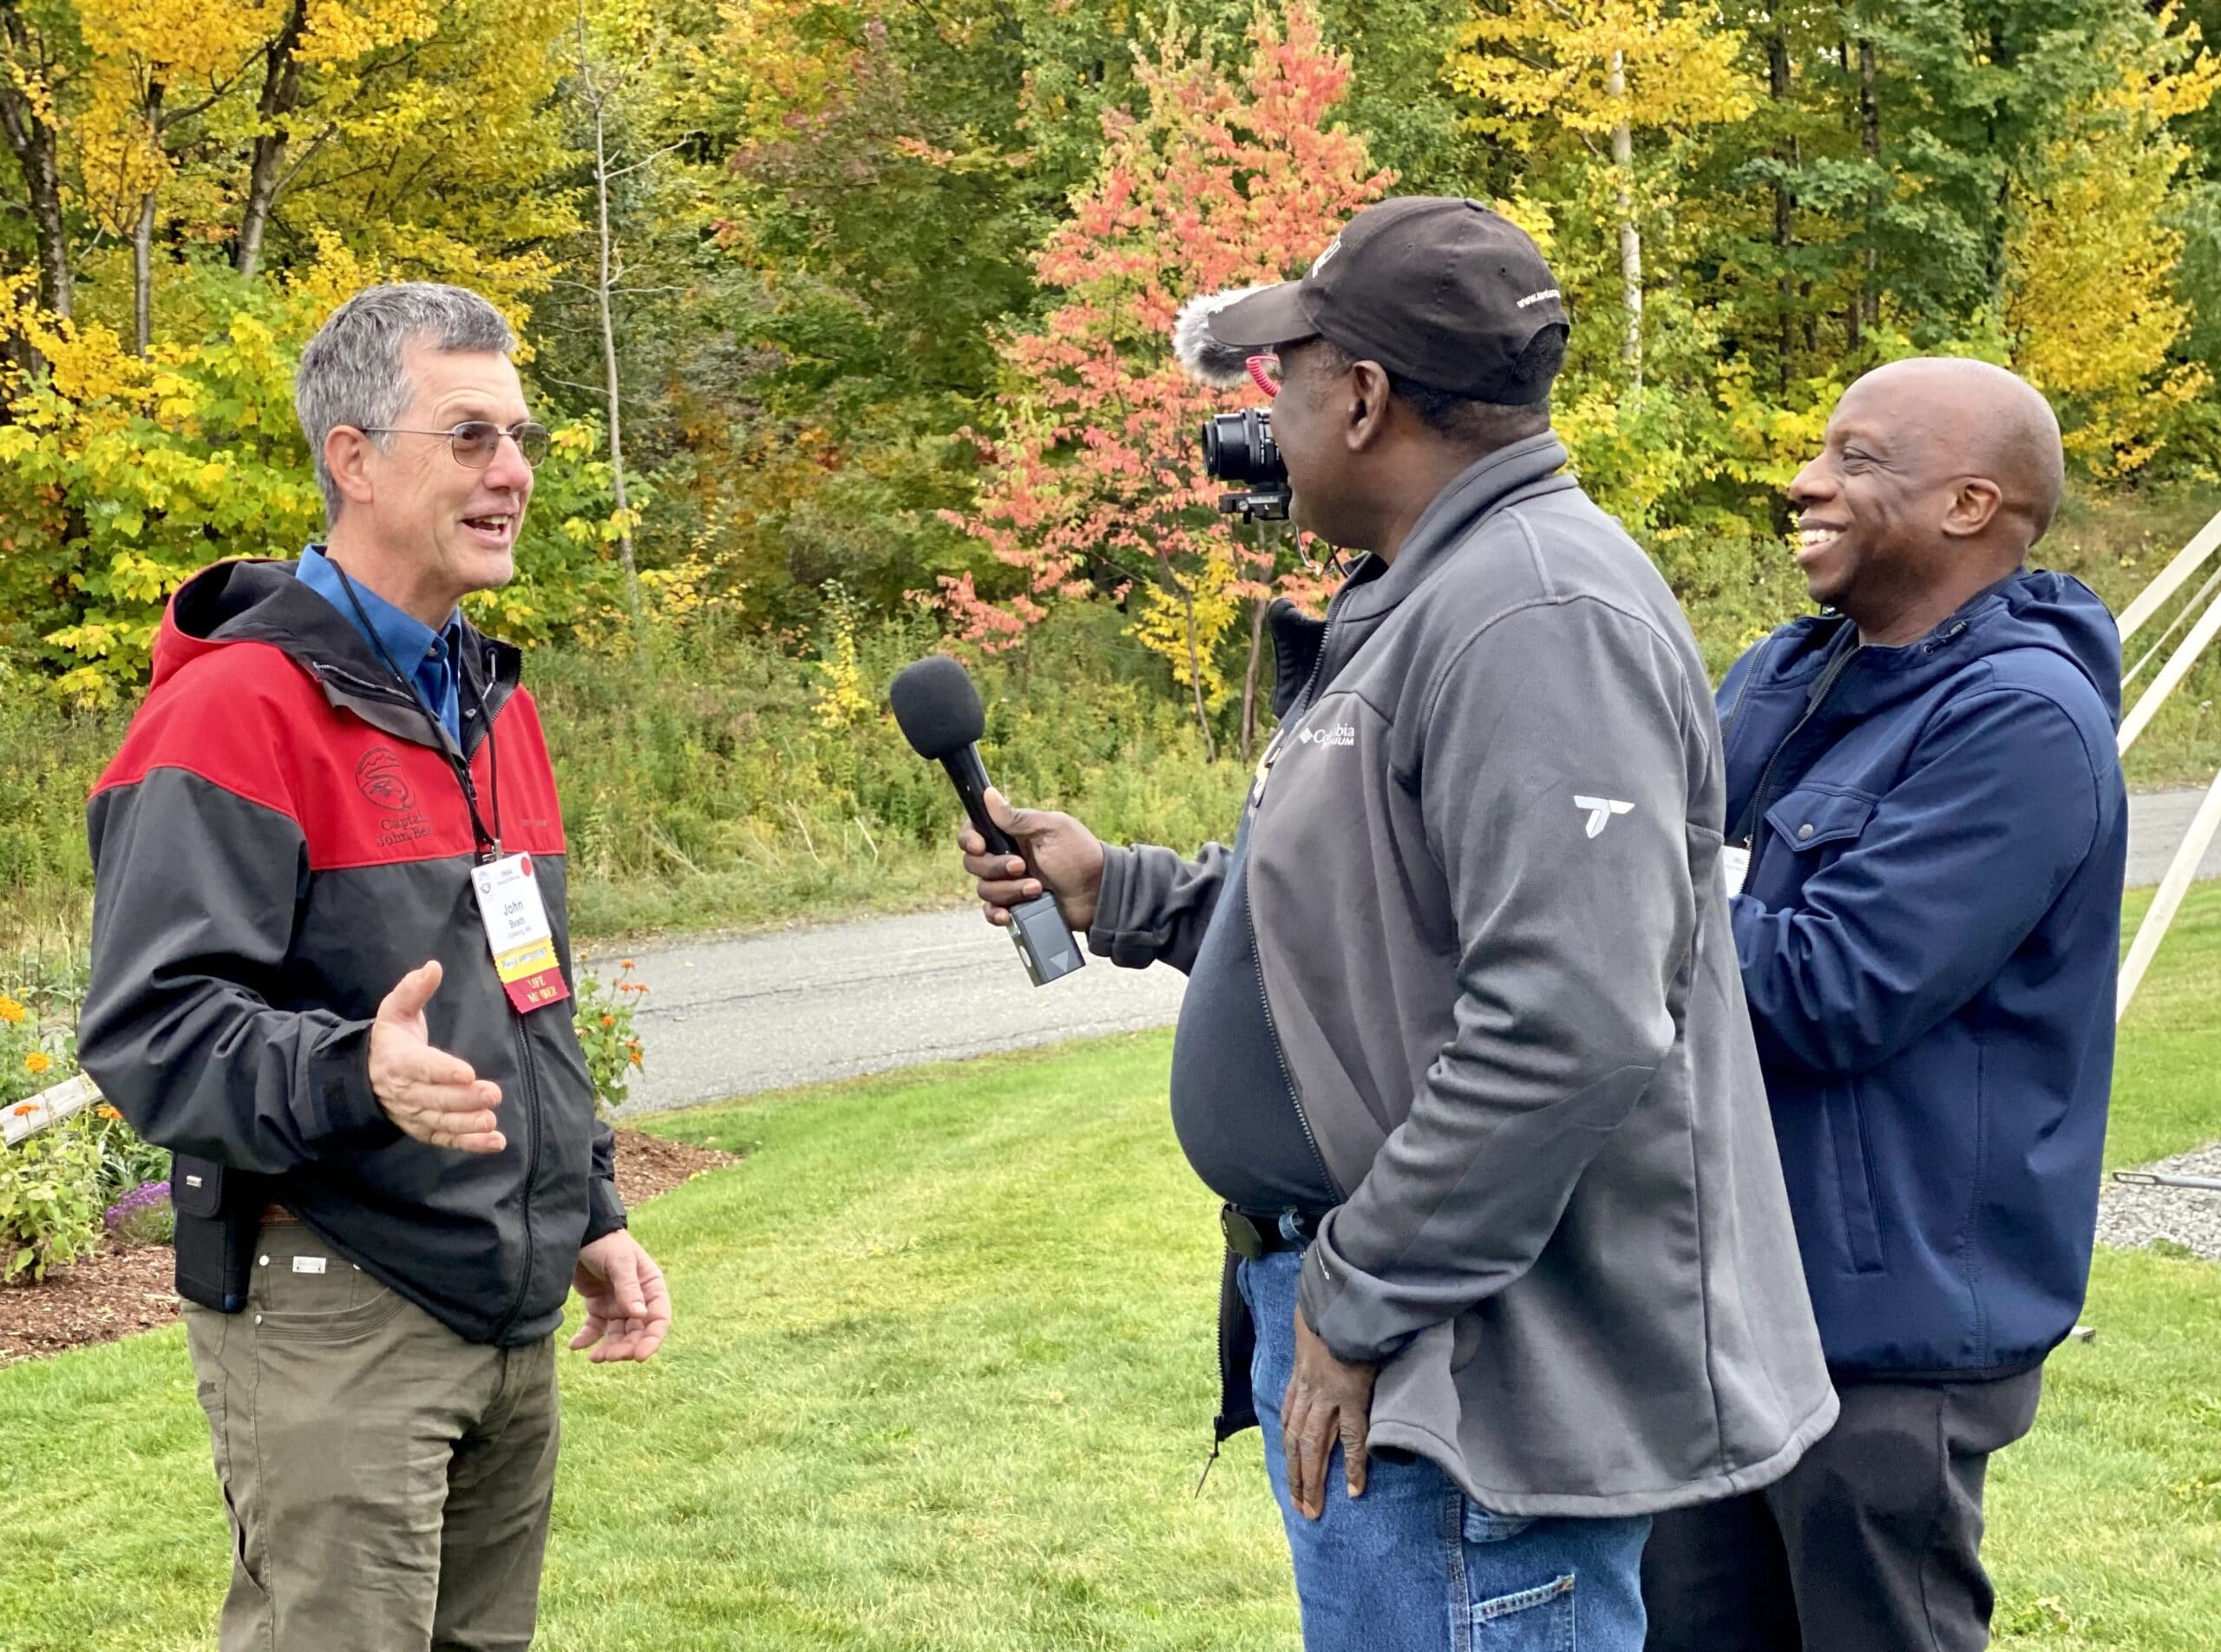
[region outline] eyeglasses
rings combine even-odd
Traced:
[[[523,421],[505,429],[488,421],[471,420],[442,431],[386,427],[357,427],[364,435],[407,434],[446,437],[455,461],[467,468],[483,470],[491,464],[505,436],[515,442],[527,465],[535,468],[548,456],[551,435],[547,428],[533,421]]]

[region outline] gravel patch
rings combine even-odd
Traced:
[[[2211,1261],[2221,1262],[2221,1192],[2120,1183],[2107,1177],[2101,1188],[2097,1229],[2098,1242],[2129,1249],[2163,1241],[2185,1248]],[[2221,1178],[2221,1142],[2140,1168],[2152,1171]]]

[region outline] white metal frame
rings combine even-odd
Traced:
[[[12,1146],[31,1134],[69,1118],[101,1099],[101,1093],[89,1077],[80,1072],[24,1102],[13,1105],[0,1113],[0,1133],[4,1133],[4,1144]]]
[[[2217,776],[2192,822],[2142,921],[2119,973],[2117,993],[2116,1019],[2125,1015],[2183,901],[2207,851],[2221,831],[2221,774]],[[2216,597],[2199,616],[2122,721],[2117,749],[2124,756],[2221,630],[2221,597]],[[2119,635],[2124,644],[2221,548],[2221,512],[2206,525],[2119,617]],[[2215,588],[2211,580],[2190,601],[2192,608]]]

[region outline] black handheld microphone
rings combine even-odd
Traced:
[[[889,694],[894,716],[908,743],[921,757],[942,764],[971,820],[992,854],[1023,856],[1020,849],[990,818],[984,800],[989,782],[976,745],[985,731],[984,710],[977,692],[962,664],[949,656],[933,654],[906,667],[891,682]],[[1012,908],[1010,933],[1032,980],[1038,987],[1079,970],[1085,963],[1084,955],[1058,910],[1053,895],[1045,892]]]

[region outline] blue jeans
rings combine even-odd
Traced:
[[[1442,1468],[1423,1457],[1373,1455],[1364,1495],[1351,1500],[1333,1456],[1324,1513],[1315,1523],[1297,1513],[1290,1502],[1279,1411],[1294,1366],[1294,1317],[1301,1253],[1289,1249],[1241,1264],[1236,1279],[1258,1331],[1251,1375],[1270,1478],[1289,1538],[1307,1652],[1641,1652],[1646,1632],[1638,1575],[1650,1518],[1514,1518],[1492,1514],[1466,1498]]]

